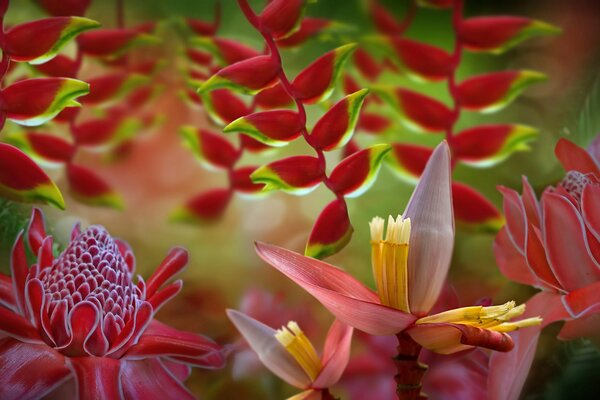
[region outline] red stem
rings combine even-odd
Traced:
[[[397,375],[394,376],[397,386],[396,392],[399,400],[410,400],[425,399],[428,397],[421,392],[422,386],[421,381],[428,368],[426,365],[419,362],[418,358],[422,347],[417,343],[408,335],[404,333],[397,334],[398,344],[397,348],[398,354],[393,358],[397,369]]]
[[[238,0],[238,4],[249,22],[263,37],[268,48],[272,58],[279,67],[279,71],[278,76],[283,88],[290,97],[294,100],[302,126],[301,131],[302,136],[308,145],[311,146],[316,153],[323,176],[322,181],[327,188],[335,195],[338,200],[345,204],[345,200],[342,194],[337,192],[334,188],[332,183],[326,173],[326,161],[324,153],[322,150],[314,146],[308,132],[306,125],[306,111],[303,102],[298,98],[292,85],[284,71],[280,53],[275,41],[268,30],[263,27],[259,18],[249,5],[247,0]]]

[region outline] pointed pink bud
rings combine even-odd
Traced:
[[[255,93],[274,84],[281,68],[279,64],[269,55],[261,55],[232,64],[220,70],[207,81],[199,88],[199,93],[203,93],[211,90],[222,88],[227,88],[251,94]]]
[[[363,89],[347,96],[339,101],[324,114],[315,125],[310,135],[310,141],[316,148],[327,151],[342,147],[350,140],[354,132],[359,116],[362,105],[368,93],[368,89]]]
[[[347,44],[329,52],[319,58],[307,67],[293,80],[294,97],[308,104],[320,102],[328,98],[332,93],[336,83],[340,76],[344,65],[356,48],[357,44]]]
[[[261,183],[256,183],[251,179],[251,175],[260,167],[252,166],[246,166],[237,169],[232,172],[230,176],[230,182],[232,189],[239,193],[244,195],[251,196],[260,195],[263,190],[265,185]]]
[[[253,182],[265,184],[264,190],[281,190],[291,194],[302,195],[308,193],[316,188],[322,181],[324,177],[324,172],[318,158],[310,156],[292,156],[268,164],[257,169],[252,173],[251,177]]]
[[[509,16],[491,16],[489,17],[480,17],[470,18],[462,21],[459,30],[459,36],[464,44],[469,50],[476,51],[484,51],[498,54],[503,52],[525,40],[533,36],[549,34],[556,34],[561,31],[554,26],[544,22],[521,17]]]
[[[478,167],[486,167],[495,165],[503,161],[515,152],[529,150],[528,143],[539,135],[536,129],[523,125],[506,125],[482,125],[467,129],[459,133],[452,139],[454,156],[458,158],[463,163]]]
[[[206,223],[214,221],[218,219],[222,216],[231,200],[232,196],[231,190],[227,189],[214,189],[195,196],[189,200],[182,206],[174,211],[170,216],[170,220],[175,222]]]
[[[311,382],[308,376],[304,371],[299,364],[279,341],[275,337],[276,331],[260,322],[238,311],[227,309],[227,315],[258,356],[262,363],[271,371],[276,375],[291,385],[303,389],[309,386]]]
[[[389,38],[390,44],[394,51],[394,55],[398,62],[400,67],[410,76],[418,80],[439,81],[447,78],[450,70],[451,62],[451,55],[443,49],[424,43],[407,39],[391,37]]]
[[[69,41],[79,34],[87,30],[99,27],[99,23],[90,19],[78,17],[55,17],[25,23],[14,26],[5,32],[4,37],[5,41],[3,47],[5,52],[10,54],[12,60],[19,62],[29,62],[32,64],[41,64],[54,58]]]
[[[227,133],[236,132],[241,132],[257,140],[270,146],[278,147],[283,146],[300,136],[303,128],[303,125],[297,112],[286,110],[275,110],[255,113],[239,118],[223,128],[223,132]]]
[[[272,0],[267,5],[263,11],[259,16],[259,20],[263,27],[265,27],[274,39],[280,39],[288,37],[298,29],[307,0]]]
[[[558,159],[566,171],[577,171],[583,174],[593,173],[600,177],[600,167],[588,152],[567,139],[560,138],[555,147],[555,154]]]
[[[391,145],[393,150],[388,158],[389,163],[392,167],[393,171],[401,178],[410,182],[416,182],[421,175],[433,151],[431,148],[424,146],[411,144],[395,143]]]
[[[38,0],[39,5],[48,13],[54,16],[73,16],[71,15],[83,16],[91,3],[92,0],[63,0],[59,2],[52,0]]]
[[[336,199],[327,205],[318,217],[313,227],[305,249],[305,255],[319,259],[327,257],[336,253],[342,249],[350,240],[353,232],[353,228],[349,219],[346,204],[342,201]]]
[[[130,47],[141,44],[152,43],[156,41],[152,37],[132,28],[129,29],[119,28],[113,29],[101,29],[85,33],[79,36],[77,40],[79,46],[79,50],[85,54],[96,57],[109,58],[113,58],[118,57],[125,53]]]
[[[69,164],[67,168],[67,177],[69,184],[69,188],[73,196],[83,203],[96,206],[105,206],[118,209],[122,209],[124,205],[122,199],[105,181],[89,168],[73,164]]]
[[[239,118],[251,113],[251,112],[247,105],[238,97],[226,89],[219,89],[217,90],[211,91],[202,95],[205,109],[213,121],[219,125],[226,125]]]
[[[258,93],[255,97],[255,104],[260,107],[264,109],[273,109],[278,108],[287,107],[293,104],[293,100],[286,91],[280,83],[279,83],[271,87],[263,90]]]
[[[391,146],[384,144],[380,144],[354,153],[341,161],[332,171],[329,178],[333,189],[335,193],[340,194],[346,197],[357,197],[366,191],[374,182],[384,158],[391,149]]]
[[[485,230],[495,232],[504,224],[504,220],[499,210],[487,199],[481,194],[471,187],[461,183],[453,182],[452,187],[452,194],[454,214],[458,223],[464,228],[468,228],[478,230]]]
[[[533,71],[503,71],[474,76],[464,81],[458,85],[457,92],[461,107],[470,110],[475,110],[483,112],[493,112],[502,109],[520,95],[525,88],[534,83],[542,81],[546,79],[546,75]]]
[[[4,143],[0,143],[0,193],[6,197],[17,201],[50,203],[61,209],[65,207],[63,198],[57,186],[40,167],[31,160],[27,155],[17,148],[11,145]]]
[[[184,140],[185,145],[191,150],[201,163],[213,168],[228,169],[234,166],[240,155],[236,148],[226,139],[223,136],[204,129],[197,129],[191,126],[185,126],[180,129],[180,133]]]
[[[18,124],[28,126],[35,126],[43,124],[54,117],[65,107],[79,106],[75,99],[80,96],[87,94],[89,90],[89,85],[82,81],[66,78],[37,78],[19,81],[3,89],[0,93],[2,103],[1,108],[6,114],[6,118]]]
[[[403,217],[411,219],[410,251],[408,256],[409,296],[410,311],[415,315],[425,315],[436,302],[445,280],[452,256],[454,237],[454,219],[452,207],[452,202],[450,164],[450,149],[444,140],[433,152],[404,212]],[[436,243],[435,247],[431,248],[431,243]]]
[[[374,88],[374,91],[397,110],[402,117],[402,122],[410,128],[417,131],[434,132],[445,131],[453,121],[452,111],[444,104],[430,97],[410,90],[404,89]]]
[[[290,48],[299,46],[312,37],[313,37],[331,25],[331,21],[326,19],[305,17],[302,20],[298,29],[290,35],[282,39],[278,39],[277,42],[278,47],[283,48]]]

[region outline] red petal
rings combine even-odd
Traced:
[[[596,176],[600,176],[600,168],[588,152],[567,139],[562,138],[556,143],[555,152],[556,156],[566,171],[571,171],[569,170],[577,171],[583,174],[590,173],[596,174]]]
[[[148,359],[137,361],[124,361],[122,367],[122,372],[121,379],[125,398],[132,399],[164,399],[173,398],[185,400],[192,400],[196,397],[184,387],[161,363],[160,359]]]
[[[600,211],[598,208],[598,204],[600,204],[600,186],[594,185],[588,185],[583,189],[581,203],[581,209],[583,218],[586,224],[587,229],[594,235],[596,239],[600,241]]]
[[[210,53],[209,53],[191,48],[186,50],[186,54],[191,61],[197,64],[204,66],[209,66],[212,62],[213,58]]]
[[[563,303],[572,318],[578,318],[600,312],[600,282],[596,282],[589,285],[570,292],[563,297]]]
[[[121,72],[118,72],[87,79],[87,81],[90,85],[90,93],[82,98],[81,97],[81,102],[85,104],[95,105],[104,102],[113,98],[117,95],[124,86],[129,77],[128,74]]]
[[[362,75],[365,78],[371,81],[376,80],[381,73],[383,69],[373,57],[365,50],[359,47],[354,54],[353,59],[356,66],[358,70]]]
[[[503,210],[506,217],[507,227],[509,236],[520,253],[524,254],[527,224],[525,211],[523,203],[520,197],[516,191],[501,186],[497,189],[502,193],[504,198],[503,203]]]
[[[523,255],[519,253],[509,236],[506,227],[503,227],[496,237],[493,247],[496,261],[502,274],[511,280],[528,285],[534,286],[538,285],[538,279],[529,268]]]
[[[267,5],[259,17],[259,20],[272,36],[276,39],[287,37],[297,29],[303,12],[306,1],[304,0],[272,0]]]
[[[262,191],[265,185],[259,184],[253,182],[250,176],[258,167],[252,166],[245,166],[237,169],[233,171],[230,177],[231,181],[230,181],[232,189],[243,194],[255,194]]]
[[[121,375],[121,360],[105,357],[73,357],[67,359],[70,367],[74,373],[77,384],[77,395],[79,400],[95,400],[99,399],[108,400],[119,400],[123,398],[122,382]]]
[[[369,133],[377,134],[381,133],[390,127],[391,121],[387,118],[378,114],[364,111],[360,114],[357,126],[359,130],[365,131]]]
[[[13,286],[12,279],[8,276],[0,274],[0,305],[8,309],[8,310],[17,311],[17,307],[16,300],[13,290]]]
[[[38,345],[20,342],[16,340],[6,338],[0,340],[0,399],[35,399],[42,398],[66,381],[70,376],[70,370],[66,367],[64,357],[60,354],[45,344]]]
[[[51,60],[42,64],[36,65],[36,69],[46,76],[55,77],[65,77],[74,78],[77,76],[79,69],[81,65],[79,61],[60,54]]]
[[[370,12],[374,23],[378,31],[384,34],[389,35],[401,35],[404,31],[404,27],[397,22],[396,17],[392,14],[385,8],[376,1],[370,1]]]
[[[475,228],[480,228],[494,230],[499,229],[504,221],[500,212],[491,202],[473,188],[463,184],[456,182],[452,184],[454,214],[458,221],[470,225]]]
[[[409,73],[415,74],[420,77],[433,81],[447,79],[450,68],[451,62],[451,57],[449,53],[437,47],[423,43],[407,39],[393,37],[389,39],[404,68],[408,69]]]
[[[253,93],[270,86],[274,83],[280,70],[280,66],[274,60],[270,55],[261,55],[232,64],[220,70],[201,86],[199,90],[201,93],[211,90],[221,88],[231,88]]]
[[[528,221],[535,226],[538,227],[540,226],[540,213],[541,213],[539,204],[535,193],[533,189],[524,175],[522,178],[522,199]]]
[[[4,307],[0,307],[0,335],[13,337],[23,342],[34,343],[41,343],[40,337],[37,331],[26,318]]]
[[[251,176],[253,182],[264,184],[266,190],[277,189],[287,191],[291,193],[306,193],[306,190],[313,189],[321,182],[324,177],[324,172],[318,158],[310,156],[292,156],[268,164],[256,169]]]
[[[25,316],[25,305],[24,294],[26,279],[29,272],[29,267],[27,261],[23,237],[23,232],[20,232],[13,246],[11,253],[10,266],[10,270],[14,287],[14,292],[17,302],[18,308],[21,314]]]
[[[33,209],[28,228],[28,235],[27,237],[29,246],[34,254],[37,254],[43,242],[47,235],[45,230],[44,217],[42,211],[37,207]]]
[[[148,301],[152,307],[155,313],[166,303],[176,296],[181,290],[183,285],[183,280],[178,280],[168,285],[167,285],[156,292]]]
[[[172,219],[176,221],[182,221],[192,220],[196,222],[208,222],[220,218],[226,209],[232,197],[232,192],[228,189],[215,189],[201,193],[186,202],[186,204],[172,215]]]
[[[293,104],[293,99],[289,95],[282,85],[279,83],[271,87],[263,90],[256,95],[254,99],[256,105],[262,108],[267,109],[271,109],[275,108],[286,107]]]
[[[525,126],[504,124],[499,125],[482,125],[467,129],[454,136],[452,140],[452,144],[454,155],[464,161],[470,163],[484,162],[485,160],[495,156],[503,150],[511,136],[515,131],[533,135],[534,130]],[[484,163],[480,165],[486,166]]]
[[[350,356],[350,352],[353,330],[353,328],[337,320],[334,321],[328,332],[324,346],[322,358],[323,367],[312,387],[319,388],[328,388],[334,385],[338,382],[347,366]]]
[[[305,253],[306,255],[317,258],[324,258],[336,253],[344,247],[350,240],[353,232],[353,228],[348,217],[347,207],[344,201],[336,199],[327,205],[319,215],[313,227],[306,246]]]
[[[135,29],[130,29],[116,28],[114,29],[101,29],[85,33],[79,36],[77,40],[79,46],[79,50],[86,54],[97,57],[107,57],[121,52],[131,45],[134,40],[140,36],[140,32]]]
[[[242,132],[264,143],[274,145],[284,144],[299,137],[304,126],[301,122],[298,113],[288,110],[275,110],[269,111],[259,112],[247,115],[233,122],[222,130],[227,133],[232,132]]]
[[[595,337],[600,330],[600,314],[595,314],[572,320],[566,321],[560,331],[558,337],[561,340],[571,340],[579,338],[586,338]]]
[[[72,127],[71,132],[78,145],[87,146],[98,146],[106,144],[116,135],[118,129],[122,122],[122,118],[115,118],[114,115],[100,118],[93,119],[80,123]]]
[[[107,183],[94,172],[86,167],[80,166],[73,164],[69,164],[67,168],[67,176],[71,193],[80,201],[90,205],[107,206],[119,209],[123,207],[122,199],[112,189]]]
[[[431,148],[419,145],[395,143],[392,146],[392,152],[389,158],[394,169],[401,177],[414,181],[421,175],[433,151]]]
[[[423,130],[431,132],[445,131],[452,122],[452,112],[446,105],[432,98],[413,91],[402,89],[398,89],[396,92],[397,99],[403,114],[410,122],[414,123]]]
[[[124,357],[127,359],[133,359],[168,356],[174,359],[186,362],[204,368],[222,368],[225,364],[225,359],[223,355],[223,349],[216,343],[210,339],[190,332],[180,331],[158,322],[154,321],[140,338],[139,342],[128,350]]]
[[[185,126],[180,131],[185,140],[187,145],[201,161],[213,167],[225,169],[230,169],[236,162],[240,155],[235,147],[226,139],[221,135],[215,133],[205,129],[196,129],[190,126]]]
[[[165,282],[184,269],[188,262],[188,252],[182,248],[175,248],[170,250],[168,254],[146,283],[146,297],[151,298],[155,293]]]
[[[533,226],[530,222],[528,227],[525,251],[527,263],[534,275],[544,284],[555,290],[562,290],[560,283],[557,280],[548,262],[542,240],[542,236],[538,228]]]
[[[89,335],[93,333],[95,329],[99,326],[100,318],[100,312],[94,304],[88,301],[82,301],[74,306],[69,313],[68,319],[68,323],[71,328],[71,340],[62,353],[74,358],[88,358],[89,353],[85,349],[84,345]]]
[[[54,0],[38,0],[38,2],[43,9],[50,14],[54,16],[70,16],[75,15],[80,16],[84,15],[92,0],[62,0],[58,2]]]
[[[36,154],[49,161],[60,162],[68,162],[73,155],[75,150],[73,144],[57,136],[43,133],[31,132],[27,132],[25,135],[32,149]]]
[[[300,45],[310,38],[314,36],[331,24],[329,20],[318,18],[313,18],[307,17],[302,19],[298,30],[285,38],[277,40],[277,45],[281,48],[295,47]]]
[[[212,117],[217,120],[217,123],[224,125],[228,124],[238,118],[245,116],[251,112],[244,102],[228,90],[222,89],[215,90],[203,95],[207,97],[209,101],[205,102],[205,106],[211,114]]]

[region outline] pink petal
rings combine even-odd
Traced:
[[[130,399],[195,399],[195,396],[166,368],[161,364],[159,359],[149,359],[137,361],[124,361],[121,368],[122,372],[121,379],[125,398]]]
[[[182,248],[173,248],[170,252],[146,283],[146,291],[147,298],[151,298],[154,294],[166,281],[179,272],[185,267],[188,261],[188,254],[186,250]]]
[[[504,198],[503,203],[503,210],[506,217],[506,224],[509,236],[511,240],[521,254],[524,254],[524,250],[526,237],[526,218],[524,205],[519,195],[516,191],[501,186],[497,188],[502,194]]]
[[[322,358],[323,368],[316,379],[312,386],[314,388],[329,388],[338,382],[342,375],[348,363],[350,356],[350,352],[353,330],[353,328],[335,319],[327,335],[324,347]]]
[[[558,159],[566,171],[574,170],[584,174],[589,173],[593,173],[600,177],[600,168],[588,152],[567,139],[561,138],[557,143],[555,149],[555,153]]]
[[[527,219],[530,223],[539,228],[541,219],[540,214],[541,213],[539,204],[535,193],[533,189],[529,183],[527,177],[523,176],[522,179],[522,200],[524,207]]]
[[[256,248],[258,255],[265,261],[287,276],[316,298],[333,314],[343,322],[365,332],[377,335],[386,335],[398,333],[415,320],[414,316],[380,304],[380,300],[375,293],[347,273],[327,263],[275,246],[267,244],[257,243]]]
[[[65,348],[63,353],[73,357],[85,356],[89,355],[84,346],[87,339],[91,336],[98,325],[100,320],[100,312],[94,304],[88,301],[82,301],[73,307],[69,313],[68,320],[69,325],[71,328],[71,340]]]
[[[528,266],[529,266],[531,271],[540,281],[542,285],[551,288],[558,290],[562,289],[553,272],[548,263],[544,246],[539,229],[530,224],[527,235],[525,252]]]
[[[577,318],[594,313],[600,312],[600,281],[599,281],[582,288],[572,291],[562,297],[563,304],[572,318]]]
[[[594,314],[568,321],[566,321],[559,333],[558,338],[562,340],[571,340],[583,337],[592,338],[597,337],[600,333],[600,314]]]
[[[513,281],[533,286],[538,286],[538,280],[527,264],[525,259],[522,254],[518,252],[514,244],[508,234],[508,229],[504,226],[497,235],[493,246],[494,254],[500,270],[504,276]]]
[[[13,292],[15,295],[18,308],[21,314],[25,316],[25,306],[24,297],[25,283],[29,268],[27,262],[24,243],[23,240],[23,232],[20,232],[14,244],[11,252],[10,267],[13,284]]]
[[[78,400],[121,400],[123,397],[123,393],[120,376],[121,360],[105,357],[83,357],[77,357],[67,358],[68,363],[75,376],[77,390]]]
[[[174,282],[157,291],[148,301],[151,304],[155,314],[156,314],[161,307],[167,302],[177,295],[181,291],[183,284],[183,280],[178,280]]]
[[[167,359],[160,359],[160,362],[165,369],[178,380],[182,382],[186,381],[189,377],[192,370],[191,366],[177,362],[171,361]]]
[[[37,331],[30,323],[27,319],[17,313],[3,307],[0,307],[0,337],[4,334],[18,339],[21,341],[31,343],[40,343],[41,340]]]
[[[585,233],[585,227],[580,215],[571,202],[562,196],[547,192],[542,196],[542,206],[544,218],[542,225],[545,246],[548,260],[555,275],[564,288],[569,291],[585,286],[592,282],[600,280],[600,268],[591,255],[589,245]]]
[[[198,366],[206,368],[220,368],[224,366],[225,361],[221,346],[209,339],[205,337],[188,332],[180,331],[163,324],[157,321],[153,321],[146,330],[137,343],[126,352],[124,357],[127,359],[137,359],[167,356]]]
[[[593,234],[596,239],[600,241],[600,210],[598,206],[600,203],[600,186],[594,185],[586,185],[582,192],[581,204],[582,214],[584,220],[587,228]]]
[[[248,316],[235,310],[227,309],[227,315],[251,347],[257,354],[264,365],[271,371],[289,384],[299,388],[306,388],[311,384],[310,379],[292,356],[275,337],[275,330]]]
[[[20,399],[34,399],[41,398],[65,382],[70,377],[70,371],[65,365],[64,357],[45,344],[29,344],[8,338],[0,340],[0,398],[7,400]]]
[[[5,307],[12,311],[17,311],[17,307],[16,300],[13,290],[13,286],[12,279],[8,276],[4,275],[0,273],[0,306]]]
[[[450,152],[447,142],[443,141],[433,152],[405,210],[404,217],[410,218],[412,226],[408,259],[409,301],[411,312],[417,315],[426,314],[437,300],[449,268],[453,249],[454,235],[454,219],[452,205],[450,162]]]
[[[124,354],[132,344],[136,343],[140,337],[144,332],[152,320],[153,316],[153,310],[151,305],[147,302],[142,302],[138,307],[134,316],[124,327],[117,338],[112,343],[107,355],[111,354],[111,357],[118,358]]]
[[[28,229],[28,242],[30,246],[33,253],[37,254],[42,242],[47,235],[45,230],[43,214],[41,210],[37,208],[33,208]]]

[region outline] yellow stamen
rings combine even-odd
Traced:
[[[290,321],[287,325],[278,330],[275,335],[276,338],[294,358],[302,368],[310,379],[314,381],[323,367],[314,347],[295,321]]]
[[[520,316],[525,312],[525,304],[517,306],[514,301],[510,301],[502,305],[486,307],[480,306],[475,306],[459,308],[447,311],[418,319],[415,324],[440,323],[449,323],[466,325],[501,332],[509,332],[526,326],[539,325],[543,319],[537,317],[529,318],[519,321],[507,322],[514,318]]]
[[[377,216],[370,222],[372,253],[372,266],[377,290],[381,303],[406,312],[410,312],[408,300],[408,279],[407,266],[409,242],[411,227],[410,219],[405,219],[400,215],[395,219],[389,216],[385,237],[383,236],[384,220]]]

